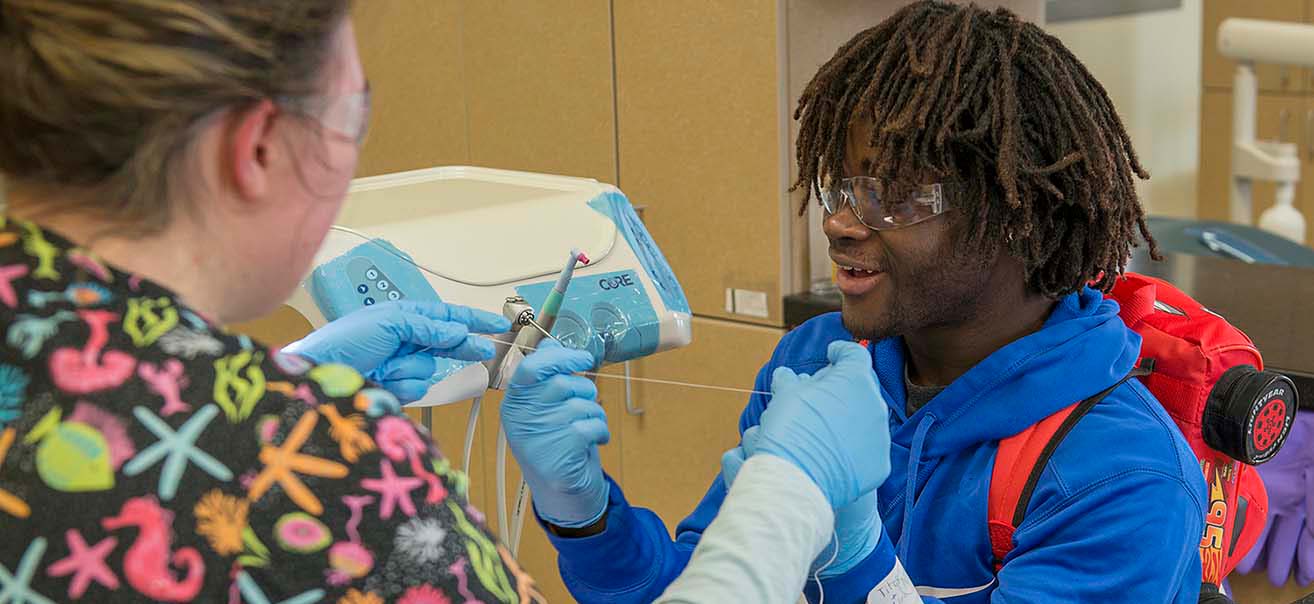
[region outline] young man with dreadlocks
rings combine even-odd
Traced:
[[[1104,89],[1058,40],[1007,12],[922,0],[848,41],[817,73],[799,100],[798,186],[826,207],[825,229],[844,299],[843,312],[819,317],[786,335],[758,377],[754,390],[813,388],[833,397],[863,391],[827,384],[842,363],[828,366],[827,351],[835,341],[867,341],[880,391],[870,403],[890,405],[890,459],[891,475],[877,491],[835,511],[835,543],[813,563],[828,602],[878,601],[896,555],[923,598],[954,603],[1013,602],[1196,603],[1201,578],[1198,550],[1204,519],[1204,485],[1194,457],[1165,411],[1136,380],[1129,380],[1141,343],[1101,294],[1123,271],[1139,235],[1153,247],[1134,188],[1134,178],[1148,178]],[[657,515],[630,505],[598,466],[594,442],[558,437],[574,421],[565,414],[531,417],[513,388],[503,409],[508,435],[533,489],[536,509],[557,549],[564,581],[581,602],[648,602],[678,575],[722,504],[740,461],[768,448],[757,426],[772,402],[755,394],[740,418],[741,446],[723,459],[723,472],[671,540]],[[987,498],[997,444],[1071,404],[1104,394],[1052,452],[1006,558],[994,561],[987,523]],[[796,376],[832,370],[824,379]]]

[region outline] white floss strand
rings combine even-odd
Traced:
[[[726,386],[713,385],[652,378],[647,378],[591,372],[580,372],[581,376],[598,377],[636,382],[640,382],[720,391],[771,396],[770,392]],[[535,347],[523,345],[490,337],[485,338],[504,345],[517,347],[523,350],[534,351]]]

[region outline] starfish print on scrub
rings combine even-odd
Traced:
[[[75,529],[69,529],[66,533],[66,541],[71,551],[69,556],[55,562],[48,567],[47,574],[55,578],[73,574],[68,593],[70,599],[81,599],[92,581],[96,582],[111,590],[116,590],[119,586],[119,580],[105,563],[105,558],[113,551],[117,544],[117,539],[109,537],[89,547],[80,533]]]
[[[446,497],[447,493],[438,476],[425,470],[421,456],[426,450],[425,441],[416,433],[415,425],[409,418],[398,416],[387,416],[377,422],[376,437],[380,451],[393,461],[400,462],[409,458],[411,473],[423,480],[430,486],[424,501],[429,504],[439,503]]]
[[[312,410],[303,414],[280,447],[265,446],[259,455],[259,460],[266,465],[248,488],[248,499],[253,502],[259,500],[275,482],[279,483],[290,499],[308,513],[317,516],[323,513],[323,505],[297,476],[296,473],[327,478],[342,478],[348,475],[349,469],[342,464],[298,452],[309,436],[317,423],[318,414]]]
[[[233,478],[233,473],[219,461],[194,445],[197,439],[219,412],[215,405],[207,405],[189,418],[177,432],[173,431],[166,423],[143,406],[133,407],[133,413],[144,426],[161,439],[143,450],[123,467],[124,474],[129,477],[138,475],[152,467],[161,460],[165,460],[159,481],[159,495],[162,500],[169,501],[174,497],[187,465],[191,462],[216,479],[226,482]]]
[[[31,542],[21,558],[16,569],[12,574],[4,565],[0,563],[0,601],[9,604],[54,604],[53,601],[32,590],[30,584],[32,578],[47,546],[46,538],[38,537]]]
[[[380,465],[382,476],[378,479],[363,479],[361,483],[362,487],[380,494],[380,518],[386,520],[391,517],[396,507],[400,507],[408,517],[413,517],[417,512],[413,501],[410,496],[410,492],[424,484],[423,480],[413,477],[398,477],[390,461],[386,459],[380,459]]]

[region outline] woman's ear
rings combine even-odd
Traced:
[[[228,175],[239,198],[244,201],[257,201],[267,196],[271,188],[271,153],[274,147],[272,137],[274,122],[279,113],[277,106],[270,100],[266,99],[239,110],[233,111],[227,121],[228,132],[223,150],[225,164],[229,166]]]

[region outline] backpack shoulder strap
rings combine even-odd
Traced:
[[[1013,536],[1018,526],[1022,523],[1033,492],[1050,458],[1061,442],[1083,416],[1115,389],[1131,377],[1143,374],[1138,370],[1107,389],[1085,400],[1061,409],[1019,433],[1001,440],[996,455],[988,493],[988,530],[996,573],[1002,568],[1004,560],[1014,546]]]
[[[1013,548],[1013,535],[1024,511],[1044,466],[1041,459],[1047,448],[1052,449],[1051,444],[1057,444],[1060,427],[1074,416],[1079,404],[1073,404],[1049,416],[1020,433],[1000,441],[996,455],[990,485],[988,503],[988,529],[996,573],[1002,568],[1003,560]]]

